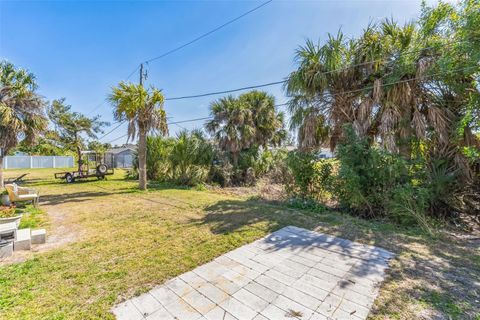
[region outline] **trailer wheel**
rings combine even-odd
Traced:
[[[66,183],[73,183],[75,180],[72,174],[71,173],[67,173],[65,176]]]
[[[98,165],[96,169],[97,173],[97,175],[104,175],[107,171],[108,169],[106,165],[105,164],[102,164]]]

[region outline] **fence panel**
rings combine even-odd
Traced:
[[[56,156],[55,159],[55,168],[69,168],[74,167],[74,160],[72,156]]]
[[[69,156],[6,156],[4,160],[4,165],[5,169],[21,169],[44,168],[60,168],[73,167],[74,163],[73,157]]]
[[[53,168],[54,166],[54,157],[46,156],[32,156],[32,168]]]

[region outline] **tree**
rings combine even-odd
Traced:
[[[146,191],[147,185],[146,151],[147,152],[146,138],[148,133],[154,131],[158,132],[163,135],[168,135],[168,130],[165,111],[163,107],[164,97],[161,91],[153,87],[146,89],[141,85],[137,85],[129,83],[121,82],[118,86],[113,88],[112,92],[109,96],[110,101],[114,107],[114,118],[118,121],[128,121],[128,139],[132,139],[138,136],[139,142],[138,154],[139,166],[139,188]]]
[[[429,210],[433,212],[462,211],[455,202],[466,202],[461,190],[471,189],[478,194],[479,176],[473,174],[474,168],[480,157],[480,141],[475,134],[480,128],[480,69],[478,63],[480,59],[480,2],[473,0],[464,0],[455,5],[443,2],[434,7],[423,6],[419,21],[401,26],[391,20],[368,26],[360,37],[346,41],[340,31],[336,36],[332,36],[322,45],[309,41],[297,51],[296,58],[299,67],[288,76],[285,88],[290,98],[289,104],[293,129],[298,129],[299,145],[304,149],[315,149],[325,142],[329,142],[332,149],[340,142],[345,142],[344,127],[352,127],[356,136],[367,143],[367,148],[379,146],[390,155],[398,156],[415,168],[421,167],[426,176],[421,178],[430,189],[436,189],[429,202]]]
[[[457,8],[444,3],[435,8],[424,7],[419,23],[408,23],[402,26],[391,20],[386,20],[379,24],[369,26],[358,39],[346,41],[341,32],[329,38],[324,45],[317,45],[310,41],[296,52],[298,67],[288,78],[285,88],[290,98],[290,108],[292,129],[299,129],[300,146],[306,149],[315,149],[328,140],[332,150],[343,137],[343,127],[350,123],[358,136],[367,138],[371,143],[378,142],[388,151],[399,154],[407,159],[412,158],[415,147],[423,144],[432,158],[446,157],[456,161],[451,165],[468,174],[465,156],[460,152],[465,147],[478,146],[478,141],[472,133],[478,126],[478,105],[479,101],[478,79],[479,43],[478,28],[474,27],[480,19],[478,2],[466,0]]]
[[[40,134],[36,140],[36,143],[32,145],[27,143],[24,141],[20,142],[14,151],[19,151],[31,155],[38,155],[49,156],[64,155],[66,150],[63,149],[63,146],[60,142],[59,144],[60,138],[56,131],[47,129],[44,133]]]
[[[270,145],[280,145],[286,138],[287,134],[283,122],[283,113],[276,112],[274,97],[264,92],[258,91],[252,91],[241,95],[237,98],[230,96],[225,97],[213,102],[210,107],[213,119],[206,124],[207,131],[212,134],[219,144],[221,149],[230,153],[234,166],[237,166],[240,152],[255,146],[257,147],[261,146],[266,148]]]
[[[97,153],[104,153],[109,149],[112,147],[110,143],[102,143],[98,140],[88,141],[88,149],[96,152]]]
[[[85,136],[95,139],[97,138],[96,134],[103,133],[102,128],[107,125],[109,125],[108,122],[99,121],[100,116],[97,116],[90,118],[80,113],[71,111],[71,106],[66,104],[64,98],[58,100],[54,100],[48,110],[48,116],[54,125],[60,141],[64,148],[76,152],[78,160],[78,170],[82,171],[82,151],[85,147]]]
[[[45,103],[41,97],[36,93],[37,85],[34,75],[23,69],[16,68],[12,63],[4,61],[0,63],[0,187],[3,187],[3,160],[5,155],[11,150],[17,146],[20,141],[26,144],[32,144],[35,140],[37,136],[47,128],[47,119],[44,113]]]

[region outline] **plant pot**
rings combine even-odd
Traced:
[[[20,224],[20,221],[22,216],[21,215],[17,215],[19,216],[4,218],[0,218],[0,225],[3,224],[13,222],[15,222],[17,226],[17,229]]]
[[[0,201],[2,205],[6,206],[10,206],[11,204],[10,200],[9,195],[1,195],[1,197]]]

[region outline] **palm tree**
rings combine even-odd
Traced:
[[[285,140],[287,134],[283,124],[284,114],[276,111],[274,97],[264,92],[258,91],[253,91],[242,94],[237,99],[232,96],[228,96],[215,101],[211,105],[211,112],[213,119],[206,124],[207,131],[212,134],[218,142],[221,149],[230,153],[234,166],[237,166],[240,152],[255,146],[261,146],[266,148],[270,145],[278,145]]]
[[[213,115],[213,119],[206,124],[207,131],[212,134],[222,150],[229,152],[235,166],[237,165],[240,152],[248,144],[247,142],[252,141],[254,136],[254,129],[252,125],[252,112],[243,104],[239,104],[237,99],[232,96],[228,96],[215,101],[211,105],[211,114]]]
[[[254,90],[243,94],[239,96],[238,100],[240,104],[244,104],[252,113],[252,119],[255,130],[255,134],[253,138],[253,144],[267,148],[269,145],[276,146],[280,145],[287,137],[287,133],[284,127],[284,114],[281,112],[277,112],[275,105],[275,100],[273,96],[266,93],[266,92]]]
[[[11,63],[4,61],[0,63],[0,187],[3,187],[3,160],[5,155],[11,150],[16,147],[21,140],[27,144],[32,144],[36,139],[39,134],[47,129],[47,119],[44,113],[45,104],[42,98],[35,93],[37,86],[34,75],[23,69],[18,69]]]
[[[118,86],[113,88],[111,93],[108,98],[115,108],[114,113],[115,120],[121,122],[128,121],[128,139],[133,139],[137,136],[139,140],[138,147],[139,173],[139,188],[146,191],[147,185],[146,151],[147,151],[146,138],[149,132],[158,132],[163,135],[168,135],[168,130],[165,111],[163,107],[164,97],[162,93],[157,89],[153,87],[146,89],[141,85],[137,85],[130,83],[121,82]]]
[[[336,36],[330,35],[325,45],[321,46],[308,40],[305,46],[299,48],[296,53],[296,60],[298,64],[298,69],[291,73],[288,78],[285,87],[287,95],[291,97],[289,107],[291,115],[291,129],[300,129],[299,144],[302,149],[309,150],[317,148],[325,142],[327,131],[332,150],[341,136],[343,124],[353,122],[355,117],[354,105],[359,93],[355,91],[361,84],[361,78],[354,69],[349,68],[354,58],[356,43],[352,41],[345,41],[342,33],[338,32]]]

